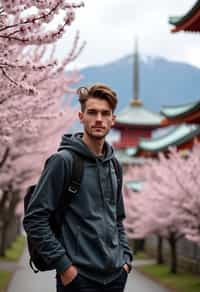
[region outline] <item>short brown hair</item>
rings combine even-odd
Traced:
[[[109,87],[103,84],[93,84],[93,85],[86,87],[82,87],[78,88],[77,93],[79,96],[79,101],[81,105],[81,111],[84,112],[86,103],[89,98],[93,98],[102,99],[106,100],[109,104],[112,110],[113,113],[117,105],[117,94]]]

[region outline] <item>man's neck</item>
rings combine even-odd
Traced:
[[[98,156],[103,155],[103,148],[105,140],[106,139],[91,139],[85,132],[83,135],[82,141],[83,139],[83,141],[94,154]]]

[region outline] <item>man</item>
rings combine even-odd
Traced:
[[[125,217],[122,194],[118,198],[117,191],[117,177],[112,161],[114,155],[112,147],[104,140],[115,121],[114,111],[117,104],[117,97],[115,92],[105,85],[97,84],[89,87],[81,87],[78,91],[81,108],[79,119],[83,126],[83,134],[64,135],[59,150],[65,149],[68,157],[67,162],[57,153],[51,156],[48,160],[28,208],[28,212],[24,219],[24,226],[29,236],[38,242],[38,248],[42,256],[54,264],[57,274],[57,292],[101,292],[106,291],[123,292],[128,274],[131,268],[132,255],[127,242],[122,221]],[[70,150],[78,153],[84,160],[84,171],[79,192],[69,205],[61,229],[59,238],[55,237],[49,225],[50,214],[56,209],[64,186],[72,169],[72,156]]]

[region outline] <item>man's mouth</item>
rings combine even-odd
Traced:
[[[92,128],[96,129],[104,129],[104,127],[100,127],[97,126]]]

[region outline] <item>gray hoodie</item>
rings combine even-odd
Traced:
[[[72,264],[76,266],[80,274],[100,283],[107,283],[115,279],[120,273],[124,264],[129,263],[132,259],[132,255],[127,242],[122,221],[125,217],[122,195],[117,198],[117,177],[111,160],[114,154],[111,146],[106,141],[104,146],[105,154],[102,158],[97,156],[83,143],[81,133],[73,135],[64,135],[58,151],[66,149],[67,162],[62,156],[57,153],[51,156],[47,161],[28,208],[28,210],[23,222],[26,231],[38,244],[38,250],[45,260],[55,267],[58,274],[65,270]],[[84,171],[79,192],[74,198],[68,207],[63,222],[59,238],[56,238],[51,229],[49,223],[49,216],[56,210],[64,187],[69,184],[72,171],[72,157],[70,149],[72,149],[84,158]]]

